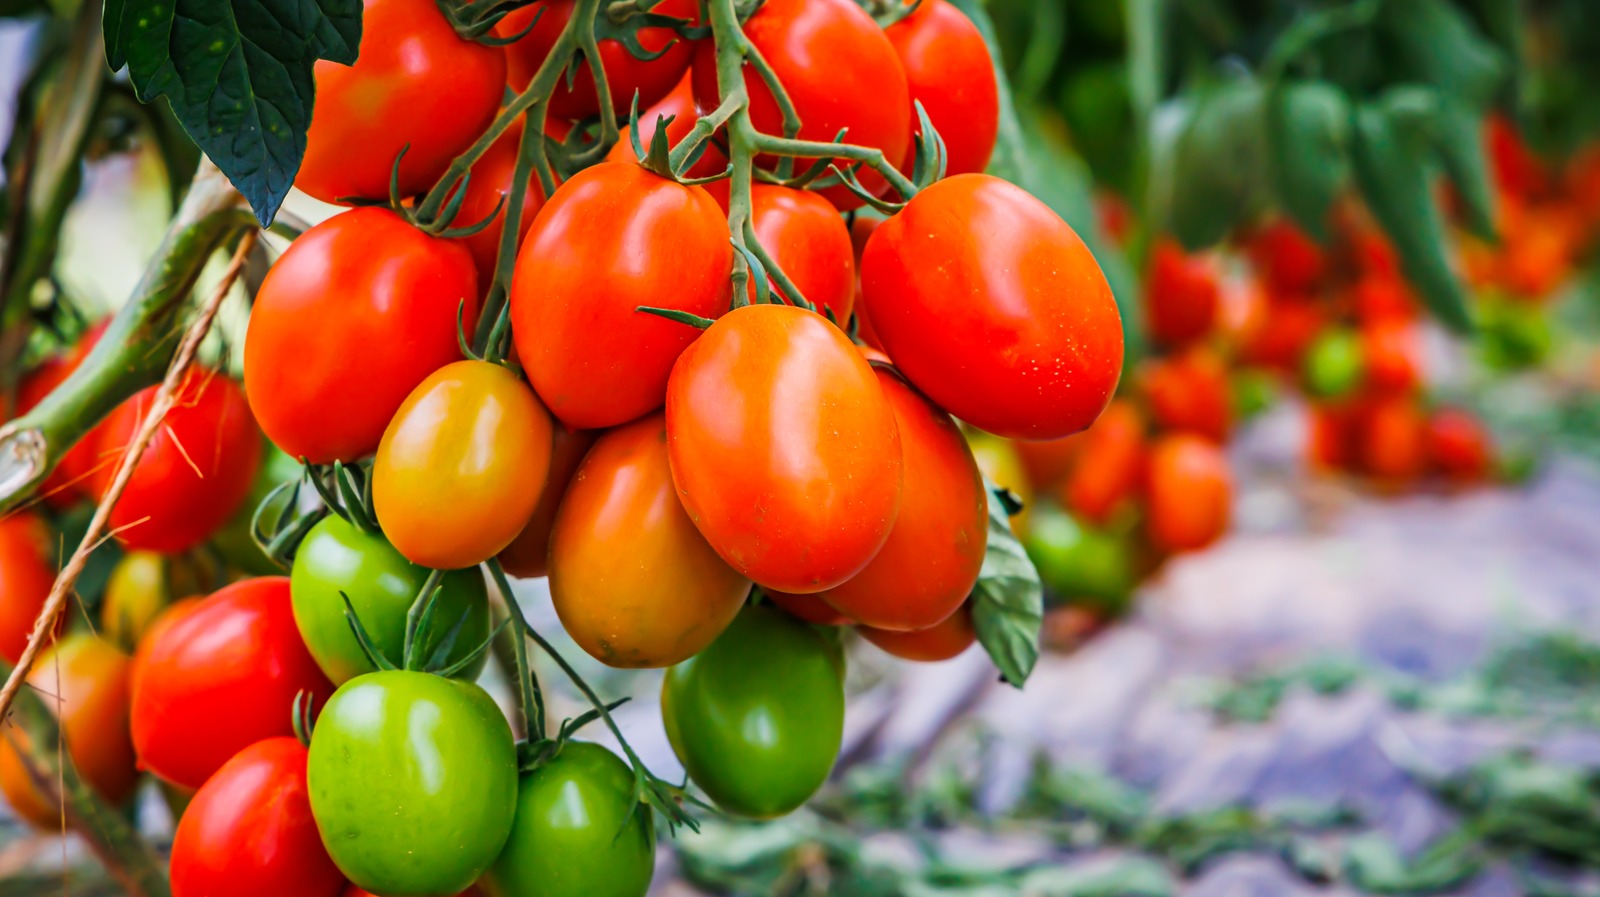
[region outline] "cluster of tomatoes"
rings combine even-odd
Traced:
[[[64,714],[71,759],[105,799],[125,798],[140,768],[190,796],[171,849],[174,894],[451,895],[475,885],[497,895],[643,895],[654,867],[653,813],[679,810],[637,760],[571,737],[606,706],[546,737],[538,688],[523,656],[528,630],[505,576],[547,576],[555,613],[579,647],[609,666],[669,668],[661,696],[666,731],[692,782],[725,812],[767,818],[798,808],[830,774],[842,736],[844,659],[836,633],[812,623],[849,624],[888,652],[924,661],[953,656],[975,640],[970,596],[984,566],[994,502],[960,422],[1010,440],[1058,440],[1088,428],[1107,405],[1122,373],[1122,328],[1115,300],[1089,249],[1048,206],[984,169],[999,125],[994,65],[979,30],[945,0],[928,0],[884,27],[852,0],[767,0],[742,23],[744,37],[782,83],[805,140],[847,139],[907,168],[933,145],[945,171],[891,197],[886,177],[864,170],[859,181],[893,204],[874,214],[845,183],[791,184],[765,153],[746,210],[721,174],[738,148],[715,138],[689,171],[664,172],[621,143],[604,161],[568,174],[548,195],[533,179],[514,236],[500,214],[520,167],[519,128],[498,122],[504,95],[535,81],[577,4],[538,1],[499,22],[508,46],[463,39],[432,0],[369,0],[360,59],[351,67],[318,63],[316,110],[297,187],[323,201],[353,205],[300,233],[270,268],[253,302],[239,383],[221,372],[193,372],[112,515],[117,537],[131,553],[112,581],[124,589],[201,543],[224,541],[240,519],[262,547],[234,573],[285,560],[289,575],[249,575],[161,610],[105,604],[132,656],[89,633],[67,635],[34,669],[39,686],[100,720],[86,738]],[[703,4],[664,0],[634,35],[643,57],[611,38],[598,42],[614,111],[647,106],[637,121],[677,141],[721,103],[716,40],[691,25]],[[106,420],[83,458],[62,462],[63,489],[96,498],[150,403],[142,394]],[[547,100],[546,138],[573,146],[600,139],[591,59],[580,59]],[[489,580],[508,601],[525,741],[477,680],[496,635]],[[1163,500],[1155,538],[1174,550],[1207,541],[1221,520],[1195,520],[1189,485]],[[1154,482],[1215,476],[1206,445],[1178,435],[1152,446]],[[761,76],[745,64],[750,120],[759,132],[782,136],[785,116]],[[440,183],[493,125],[505,130],[460,183]],[[772,281],[741,289],[748,246],[759,240]],[[439,228],[422,213],[442,188],[453,196],[440,215],[475,227]],[[32,625],[31,611],[6,590],[5,614]],[[34,533],[40,584],[53,578]],[[750,216],[745,234],[730,233],[730,213]]]

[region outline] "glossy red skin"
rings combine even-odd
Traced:
[[[577,174],[558,189],[537,218],[518,259],[510,297],[512,326],[518,354],[534,388],[549,410],[570,428],[604,428],[630,421],[661,406],[674,360],[699,334],[693,327],[636,311],[641,304],[672,308],[715,319],[730,306],[732,253],[726,221],[712,197],[699,187],[687,187],[626,163],[602,163]]]
[[[544,576],[548,569],[550,537],[558,507],[586,453],[600,435],[598,431],[575,431],[557,424],[553,428],[553,443],[547,481],[534,512],[524,529],[497,557],[509,575],[524,578]]]
[[[1093,257],[1071,228],[1044,204],[1013,185],[986,175],[970,174],[947,179],[926,188],[872,234],[861,262],[864,307],[885,350],[914,385],[955,417],[996,435],[1020,439],[1053,439],[1087,428],[1107,405],[1121,374],[1123,346],[1120,316],[1108,284]]]
[[[763,593],[780,609],[806,622],[817,625],[832,626],[848,625],[852,622],[848,617],[830,605],[818,594],[805,594],[801,595],[770,591]]]
[[[899,515],[883,547],[863,570],[841,585],[820,594],[823,599],[849,617],[871,627],[900,631],[921,630],[936,626],[958,610],[975,585],[986,552],[988,519],[987,498],[980,471],[964,436],[951,418],[889,371],[873,369],[894,413],[901,444],[904,484]]]
[[[690,74],[686,73],[676,86],[662,99],[640,112],[641,132],[641,146],[647,150],[661,120],[667,118],[666,135],[670,145],[676,147],[693,128],[698,117]],[[728,169],[729,161],[716,139],[707,142],[700,158],[683,173],[686,179],[710,177]],[[624,124],[621,129],[620,138],[605,157],[609,161],[637,163],[638,157],[632,145],[629,126]],[[725,210],[728,204],[729,182],[725,179],[702,185]]]
[[[1231,474],[1228,461],[1220,447],[1202,437],[1192,434],[1173,434],[1157,440],[1152,449],[1149,466],[1147,525],[1152,544],[1161,552],[1196,551],[1213,543],[1226,531],[1231,514]]]
[[[1415,399],[1408,395],[1398,394],[1373,398],[1362,407],[1358,420],[1357,439],[1357,456],[1363,470],[1379,480],[1391,485],[1406,485],[1415,481],[1425,473],[1429,457],[1427,422]]]
[[[432,0],[365,0],[360,53],[353,67],[323,60],[315,65],[316,96],[305,154],[294,185],[326,203],[354,197],[388,200],[391,174],[397,155],[405,148],[398,185],[402,197],[427,191],[440,177],[454,159],[484,132],[500,110],[507,70],[503,51],[459,37]]]
[[[693,55],[693,42],[682,39],[670,28],[649,27],[639,30],[639,44],[652,53],[664,51],[654,60],[640,60],[616,40],[602,40],[598,43],[615,114],[626,121],[637,91],[641,111],[664,97],[686,72]],[[543,0],[510,12],[496,27],[495,34],[506,37],[523,32],[541,11],[537,22],[526,36],[506,47],[509,87],[518,92],[525,90],[565,28],[574,8],[574,0]],[[567,119],[585,119],[599,114],[599,102],[590,65],[585,59],[580,62],[569,90],[564,75],[559,81],[548,105],[551,115]],[[697,18],[696,0],[665,0],[650,10],[655,14],[690,20]]]
[[[884,30],[905,70],[912,102],[920,101],[947,148],[946,175],[983,172],[993,151],[998,130],[998,90],[994,64],[980,30],[957,8],[945,0],[926,0],[915,12]],[[922,133],[914,106],[909,117],[914,134]]]
[[[1415,329],[1405,322],[1388,322],[1364,327],[1361,332],[1366,387],[1381,392],[1410,392],[1420,385],[1422,374],[1421,346]]]
[[[1175,240],[1161,239],[1152,250],[1145,297],[1148,333],[1153,342],[1169,347],[1185,346],[1207,335],[1215,326],[1220,298],[1220,286],[1217,273],[1211,264],[1203,258],[1187,254]]]
[[[56,546],[49,530],[39,518],[25,510],[0,516],[0,658],[14,665],[25,649],[35,623],[48,597],[56,576]]]
[[[307,751],[294,737],[276,737],[258,741],[233,756],[194,794],[177,827],[172,847],[171,880],[173,897],[208,897],[225,894],[235,897],[339,897],[346,881],[325,850],[311,813],[306,782]]]
[[[1429,457],[1433,467],[1449,479],[1461,483],[1472,483],[1484,480],[1491,472],[1493,460],[1492,438],[1483,423],[1468,411],[1452,408],[1441,408],[1432,415],[1428,422]]]
[[[887,160],[897,165],[909,157],[911,128],[909,84],[894,48],[877,24],[851,0],[770,0],[744,24],[744,30],[784,86],[802,123],[799,138],[830,143],[845,128],[848,143],[880,149]],[[776,101],[757,73],[747,67],[744,76],[750,99],[750,118],[759,132],[783,137],[783,119]],[[710,111],[719,105],[714,46],[705,40],[697,50],[693,71],[694,94],[699,108]],[[862,201],[841,184],[820,192],[841,210],[860,208]],[[863,170],[861,177],[866,188],[881,195],[889,186],[879,174]]]
[[[1076,439],[1080,440],[1077,457],[1060,490],[1061,502],[1073,512],[1094,524],[1104,524],[1123,506],[1137,497],[1144,479],[1147,454],[1144,417],[1130,401],[1123,399],[1112,402],[1092,427]]]
[[[165,614],[148,634],[135,657],[133,677],[132,732],[141,767],[170,782],[188,788],[198,788],[238,751],[262,739],[292,734],[292,705],[297,692],[307,691],[320,708],[334,690],[305,647],[293,618],[288,577],[267,577],[234,583],[176,614]]]
[[[481,231],[458,239],[471,252],[481,289],[486,292],[492,283],[501,240],[508,215],[509,194],[512,190],[516,159],[523,130],[523,120],[518,118],[471,168],[465,196],[452,225],[458,227],[473,226],[493,215],[493,222]],[[545,199],[537,173],[530,175],[518,230],[518,246],[530,227]]]
[[[59,510],[69,507],[81,498],[90,497],[86,483],[102,460],[97,455],[103,425],[92,429],[61,457],[55,468],[38,489],[38,494],[53,508]],[[87,330],[70,352],[47,360],[20,381],[16,395],[16,416],[20,417],[30,411],[77,369],[97,344],[109,323],[108,317]]]
[[[853,308],[856,285],[856,267],[849,229],[835,208],[817,193],[768,184],[755,184],[752,189],[752,223],[759,241],[803,295],[820,312],[825,308],[832,311],[834,322],[846,327]],[[776,283],[770,282],[774,295],[782,295]],[[754,302],[753,286],[749,294]]]
[[[976,641],[976,632],[969,607],[964,606],[937,625],[923,630],[906,632],[878,629],[864,626],[858,630],[865,639],[887,653],[908,660],[922,662],[936,662],[951,659],[962,653]]]
[[[195,547],[216,532],[242,507],[249,494],[261,462],[263,444],[246,398],[238,383],[222,373],[191,369],[176,400],[156,431],[110,515],[107,526],[127,548],[173,553]],[[155,399],[159,387],[149,387],[122,404],[102,423],[98,454],[105,460],[90,479],[96,495],[103,495]]]
[[[1252,261],[1267,284],[1277,292],[1302,293],[1313,290],[1327,273],[1327,261],[1325,253],[1317,243],[1287,219],[1278,218],[1256,229],[1249,238],[1247,249]]]
[[[1226,441],[1232,424],[1232,398],[1227,365],[1216,352],[1204,346],[1195,346],[1180,354],[1147,361],[1140,372],[1139,385],[1146,400],[1153,420],[1161,430],[1196,433],[1219,443]]]
[[[374,452],[390,419],[411,390],[436,369],[460,359],[456,316],[464,302],[466,333],[475,326],[480,294],[471,252],[457,242],[427,236],[384,207],[346,211],[315,226],[293,242],[266,276],[252,311],[244,349],[244,381],[253,412],[266,435],[287,454],[316,463],[356,460]]]
[[[729,312],[685,351],[672,371],[666,406],[670,461],[675,484],[692,520],[721,557],[748,578],[773,590],[809,595],[836,586],[860,572],[882,547],[895,521],[901,501],[902,451],[893,411],[871,367],[840,330],[815,313],[784,305],[751,305]]]

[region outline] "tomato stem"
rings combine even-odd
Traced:
[[[414,670],[417,651],[417,635],[424,615],[431,616],[431,610],[441,590],[440,585],[444,573],[439,570],[430,570],[427,578],[407,612],[402,658],[405,669]]]

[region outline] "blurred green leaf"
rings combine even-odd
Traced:
[[[1466,223],[1473,233],[1486,240],[1497,240],[1494,186],[1491,179],[1483,138],[1483,115],[1449,96],[1442,98],[1435,124],[1437,150],[1444,164],[1444,168],[1462,203],[1466,214]]]
[[[1221,242],[1254,209],[1262,197],[1264,163],[1266,159],[1265,90],[1252,78],[1238,78],[1198,87],[1182,108],[1181,125],[1171,135],[1172,145],[1152,153],[1151,184],[1157,198],[1158,221],[1188,249],[1199,249]]]
[[[1383,40],[1393,50],[1389,58],[1399,66],[1398,75],[1424,81],[1436,87],[1453,100],[1481,110],[1491,102],[1507,71],[1505,61],[1493,44],[1486,40],[1460,8],[1446,0],[1385,0],[1377,17],[1377,28]]]
[[[1037,662],[1043,618],[1043,590],[1039,575],[1011,530],[1009,516],[996,488],[988,490],[989,514],[988,548],[971,599],[978,639],[1007,682],[1021,688]]]
[[[1330,83],[1313,81],[1278,84],[1270,89],[1266,102],[1266,124],[1273,182],[1279,205],[1301,229],[1323,243],[1328,240],[1329,215],[1334,202],[1348,183],[1350,165],[1348,154],[1350,116],[1349,102],[1343,91]]]
[[[1159,101],[1165,76],[1162,56],[1167,12],[1170,0],[1124,0],[1128,43],[1127,61],[1129,91],[1137,119],[1143,126],[1147,124]]]

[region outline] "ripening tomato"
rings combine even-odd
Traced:
[[[240,749],[264,738],[292,734],[292,705],[297,694],[304,691],[320,705],[334,689],[303,644],[294,620],[288,577],[266,577],[237,582],[174,614],[171,610],[157,621],[134,658],[132,706],[132,736],[141,767],[177,785],[196,789]]]
[[[78,774],[97,795],[114,806],[131,796],[138,779],[133,747],[128,733],[130,660],[126,654],[88,632],[68,636],[40,654],[26,680],[45,706],[58,716],[64,746]],[[29,734],[8,720],[0,723],[0,790],[18,816],[45,830],[59,830],[62,823],[59,805],[36,787],[18,750],[28,751]]]
[[[1045,504],[1034,513],[1036,521],[1024,541],[1029,558],[1035,565],[1043,582],[1057,598],[1077,607],[1087,607],[1107,616],[1119,613],[1128,605],[1135,583],[1133,552],[1126,536],[1121,533],[1097,528],[1051,504]]]
[[[574,428],[611,427],[660,408],[673,363],[697,335],[694,328],[635,310],[642,304],[670,308],[713,319],[729,309],[732,251],[725,217],[713,199],[701,187],[687,187],[630,164],[603,163],[582,171],[564,184],[539,213],[518,259],[511,294],[511,320],[518,354],[540,399],[561,421]]]
[[[1254,266],[1274,292],[1301,294],[1312,290],[1325,276],[1327,269],[1327,259],[1321,247],[1287,218],[1277,218],[1253,230],[1248,239],[1247,251]]]
[[[841,626],[854,622],[830,605],[818,594],[799,595],[772,591],[763,591],[773,604],[792,616],[809,623],[826,626]]]
[[[392,171],[402,150],[406,153],[399,167],[399,191],[402,198],[426,191],[444,174],[450,163],[488,128],[500,109],[506,78],[505,52],[459,36],[432,0],[364,0],[360,54],[354,66],[321,60],[315,64],[315,105],[295,186],[326,203],[352,198],[388,200]]]
[[[648,149],[662,119],[667,119],[665,132],[670,146],[676,147],[694,127],[698,118],[691,77],[687,72],[676,86],[662,99],[640,112],[639,119],[644,130],[640,134],[641,147]],[[686,180],[713,176],[725,172],[730,162],[716,139],[705,142],[702,156],[683,173]],[[637,163],[638,159],[631,142],[629,125],[622,125],[619,140],[607,154],[606,161]],[[723,209],[728,205],[729,181],[723,180],[703,185]]]
[[[274,737],[255,742],[232,757],[193,795],[178,824],[172,846],[171,879],[173,897],[214,897],[225,893],[231,897],[338,897],[345,886],[344,877],[330,859],[312,817],[306,780],[307,750],[294,737]]]
[[[1423,365],[1419,335],[1414,327],[1404,321],[1366,325],[1361,332],[1362,353],[1365,373],[1364,383],[1369,390],[1384,392],[1407,392],[1415,390],[1421,382]]]
[[[105,586],[100,609],[100,633],[111,643],[126,651],[132,651],[158,615],[171,600],[167,585],[166,558],[154,552],[133,551],[123,555],[113,568]]]
[[[259,468],[263,445],[248,403],[239,385],[225,374],[191,369],[178,389],[177,398],[139,460],[107,523],[120,542],[129,548],[174,553],[195,547],[221,528],[246,501]],[[160,388],[150,386],[119,406],[102,424],[100,454],[110,461],[99,469],[91,481],[97,493],[104,495],[127,448],[132,444]]]
[[[370,207],[340,213],[308,230],[292,243],[265,277],[252,309],[244,350],[244,379],[251,406],[265,434],[290,456],[318,463],[358,460],[374,451],[396,410],[415,387],[437,369],[460,358],[457,318],[464,310],[465,333],[472,334],[478,312],[479,285],[471,254],[457,242],[428,236],[386,208]]]
[[[964,602],[976,582],[986,552],[988,521],[987,496],[979,469],[963,435],[950,417],[921,396],[894,374],[877,367],[876,374],[894,414],[902,448],[904,486],[899,514],[882,548],[863,570],[847,581],[819,595],[851,619],[873,628],[902,631],[929,629],[952,615]]]
[[[833,320],[842,328],[847,325],[853,307],[856,279],[855,263],[849,230],[835,208],[817,193],[769,184],[755,184],[752,189],[752,224],[759,241],[806,299],[816,306],[817,312],[831,311]],[[775,301],[783,294],[776,283],[771,283]],[[753,283],[749,288],[752,302],[755,296]]]
[[[1215,351],[1205,346],[1194,346],[1180,354],[1147,361],[1140,372],[1139,383],[1153,420],[1160,429],[1195,433],[1217,442],[1225,441],[1232,426],[1232,393],[1226,363]]]
[[[651,26],[638,29],[638,43],[653,59],[639,59],[618,40],[602,39],[598,44],[614,112],[626,120],[636,96],[640,110],[660,101],[685,74],[693,55],[693,45],[668,27]],[[572,15],[575,0],[539,0],[508,13],[495,28],[496,34],[503,37],[521,34],[534,22],[531,32],[506,47],[510,88],[524,92],[560,37]],[[569,88],[566,74],[559,78],[549,104],[551,115],[574,120],[596,116],[601,108],[589,60],[581,57],[576,61]],[[648,12],[692,22],[698,15],[696,0],[662,0]]]
[[[1150,337],[1156,343],[1171,347],[1181,347],[1206,336],[1215,327],[1220,301],[1220,283],[1212,262],[1201,256],[1188,254],[1174,239],[1161,238],[1151,251],[1145,295],[1147,326]]]
[[[744,25],[745,34],[782,83],[801,122],[798,138],[831,143],[844,128],[849,143],[880,150],[891,165],[899,165],[908,157],[911,135],[911,97],[906,74],[892,44],[869,14],[851,0],[768,0]],[[783,137],[783,118],[776,100],[757,72],[747,69],[744,74],[752,124],[762,133]],[[702,41],[694,60],[693,83],[696,100],[701,109],[715,109],[720,101],[713,41]],[[862,201],[841,184],[820,191],[842,211],[861,207]],[[889,187],[881,175],[865,169],[859,174],[865,188],[881,195]],[[852,165],[848,160],[835,160],[843,169]]]
[[[906,631],[886,630],[863,626],[858,629],[862,637],[887,653],[908,660],[922,662],[936,662],[951,659],[961,654],[976,641],[976,635],[970,605],[964,605],[936,625],[922,630]]]
[[[1367,363],[1362,337],[1346,327],[1333,327],[1327,329],[1311,343],[1305,354],[1302,365],[1302,382],[1307,393],[1316,398],[1335,399],[1349,396],[1361,387],[1367,376]]]
[[[390,897],[431,897],[454,894],[469,887],[494,861],[511,832],[517,799],[517,758],[510,727],[494,700],[477,685],[419,672],[384,671],[365,674],[344,684],[323,707],[312,736],[307,775],[312,813],[330,856],[346,877],[363,889]]]
[[[609,666],[629,668],[666,667],[701,651],[729,625],[749,594],[751,582],[728,566],[706,542],[678,499],[668,459],[665,417],[655,414],[602,435],[582,462],[558,511],[551,535],[549,581],[552,602],[566,630],[587,653]]]
[[[1208,546],[1227,530],[1231,512],[1232,479],[1227,457],[1215,443],[1193,434],[1180,433],[1161,437],[1155,442],[1150,455],[1147,490],[1148,502],[1146,523],[1151,541],[1157,549],[1166,552],[1192,551]]]
[[[841,331],[813,312],[787,305],[751,305],[734,310],[713,324],[685,351],[673,369],[667,395],[666,416],[672,474],[687,513],[717,553],[735,569],[763,586],[806,595],[836,586],[862,570],[885,543],[901,502],[902,449],[892,409],[870,366]]]
[[[471,167],[465,195],[451,226],[472,227],[493,215],[493,221],[482,230],[458,239],[470,250],[477,271],[479,287],[486,291],[492,282],[509,207],[519,146],[524,130],[524,119],[518,118]],[[526,234],[545,199],[541,183],[536,173],[530,173],[517,233],[517,246]],[[551,131],[551,124],[547,123],[547,134]]]
[[[592,742],[568,741],[554,758],[521,775],[517,788],[515,820],[505,846],[485,876],[484,886],[496,897],[645,897],[654,874],[655,842],[651,808],[638,802],[634,792],[635,776],[628,764],[608,749]]]
[[[25,650],[37,618],[44,607],[55,580],[57,550],[50,532],[42,520],[26,510],[0,516],[0,658],[14,665]]]
[[[912,102],[920,102],[947,147],[946,174],[951,175],[984,171],[994,147],[998,130],[998,89],[994,64],[981,31],[957,8],[945,0],[926,0],[913,13],[885,29],[906,74]],[[910,118],[914,133],[921,134],[914,106]]]
[[[1357,438],[1358,458],[1364,470],[1376,478],[1392,485],[1409,484],[1422,476],[1427,466],[1429,446],[1426,420],[1415,398],[1406,394],[1375,397],[1362,408],[1358,421]]]
[[[1082,436],[1076,462],[1059,490],[1062,502],[1076,514],[1092,523],[1104,524],[1121,508],[1137,497],[1145,474],[1146,450],[1145,422],[1138,408],[1125,398],[1112,402],[1098,420]]]
[[[889,356],[914,385],[957,418],[1002,437],[1030,439],[1058,438],[1087,428],[1105,407],[1119,379],[1124,355],[1119,311],[1097,262],[1072,229],[1044,204],[1016,186],[991,176],[974,174],[945,179],[925,189],[875,231],[861,260],[864,307]]]
[[[372,498],[378,521],[391,544],[412,562],[434,569],[451,570],[474,566],[497,554],[521,532],[537,505],[547,477],[552,439],[551,419],[530,388],[509,368],[485,361],[469,360],[450,364],[429,375],[403,402],[383,435],[372,471]]]
[[[672,747],[692,780],[726,813],[756,818],[773,818],[800,807],[827,780],[842,743],[844,706],[843,670],[836,650],[821,632],[772,608],[756,606],[746,609],[708,649],[668,670],[662,689],[662,716]]]
[[[1484,480],[1490,473],[1493,461],[1493,439],[1482,421],[1468,411],[1455,408],[1440,408],[1433,413],[1428,422],[1429,456],[1433,467],[1448,478],[1459,483],[1472,483]]]
[[[505,572],[512,576],[525,578],[546,576],[548,568],[550,537],[559,506],[581,462],[599,435],[599,431],[570,429],[555,420],[552,428],[553,436],[547,481],[534,512],[523,529],[498,556]]]
[[[308,651],[326,676],[336,685],[376,669],[356,640],[346,616],[346,596],[377,652],[396,666],[402,666],[408,612],[426,584],[430,571],[407,560],[379,533],[367,532],[332,514],[311,527],[297,549],[290,580],[294,620]],[[420,635],[420,657],[431,660],[455,630],[452,643],[439,660],[444,667],[465,658],[487,638],[491,625],[485,578],[477,569],[445,572],[438,584],[440,590],[428,631]],[[484,667],[484,657],[455,674],[461,679],[475,679]]]
[[[1014,533],[1020,536],[1028,528],[1035,491],[1013,442],[978,431],[969,431],[967,435],[969,446],[984,478],[993,485],[1008,490],[1023,506],[1019,513],[1011,517],[1010,524]]]

